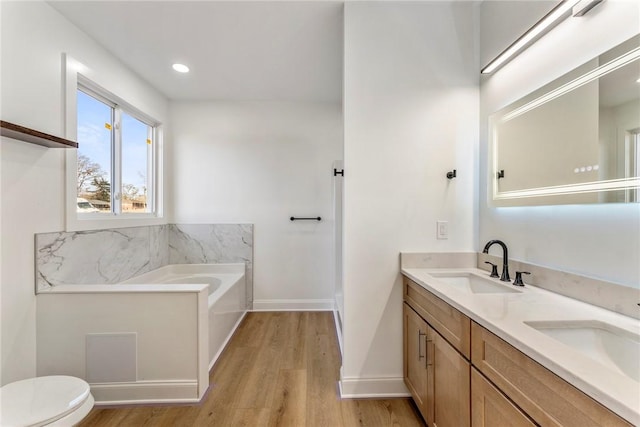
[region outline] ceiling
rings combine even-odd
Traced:
[[[320,2],[171,1],[51,1],[49,4],[171,100],[263,100],[340,102],[342,96],[343,2],[324,1]],[[178,74],[170,66],[177,62],[187,64],[192,71],[187,74]]]

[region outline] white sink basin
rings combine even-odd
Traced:
[[[587,321],[524,321],[527,325],[568,346],[588,357],[601,363],[606,366],[619,372],[640,383],[640,336],[633,333],[603,322],[585,320]]]
[[[454,287],[457,289],[476,294],[518,293],[522,292],[509,283],[502,284],[474,273],[468,272],[438,272],[429,274],[438,280]]]

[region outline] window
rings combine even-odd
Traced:
[[[77,155],[77,178],[76,187],[77,205],[76,212],[79,217],[96,218],[121,214],[126,215],[155,214],[155,144],[157,125],[132,108],[113,101],[107,96],[79,84],[77,91],[77,140],[79,144]]]

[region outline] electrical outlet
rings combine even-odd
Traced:
[[[448,225],[448,221],[437,221],[437,230],[436,235],[437,239],[448,239],[449,231]]]

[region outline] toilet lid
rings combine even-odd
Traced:
[[[52,422],[74,411],[86,400],[90,393],[90,387],[83,379],[67,376],[45,376],[18,381],[0,387],[0,399],[1,403],[0,426],[41,426]]]

